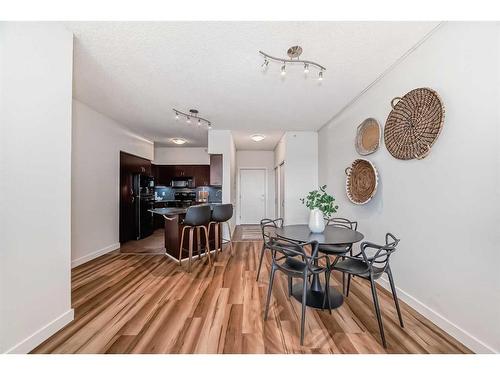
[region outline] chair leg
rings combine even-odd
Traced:
[[[292,294],[293,280],[292,276],[288,276],[288,296],[290,297]]]
[[[198,260],[202,259],[201,258],[201,240],[200,231],[200,227],[198,227],[196,228],[197,240],[197,246]]]
[[[184,235],[187,228],[190,228],[186,226],[184,226],[182,231],[180,244],[179,251],[179,266],[183,265],[182,264],[181,260],[182,258],[183,247],[184,241]]]
[[[210,253],[209,238],[208,231],[206,227],[205,226],[201,226],[201,228],[203,228],[205,235],[206,246],[205,247],[205,251],[208,258],[210,268],[212,265],[211,257]]]
[[[233,252],[232,241],[231,230],[230,225],[228,222],[229,232],[229,237],[228,241],[230,249],[230,256],[233,256]]]
[[[196,228],[190,228],[189,231],[189,249],[188,268],[188,272],[191,272],[191,267],[193,248],[193,239],[194,229]]]
[[[306,274],[303,281],[303,290],[302,301],[301,322],[301,330],[300,341],[300,345],[303,345],[304,338],[305,320],[306,305],[307,291],[307,286],[308,280]]]
[[[214,235],[215,239],[214,248],[215,252],[214,253],[214,262],[215,260],[216,262],[219,249],[219,224],[214,222],[213,224],[214,228]],[[209,231],[210,233],[210,230]]]
[[[378,322],[379,328],[380,333],[384,349],[385,348],[387,348],[385,337],[380,309],[377,293],[376,289],[376,285],[374,280],[373,277],[370,277],[370,281],[372,294],[374,302],[375,310]]]
[[[343,293],[345,296],[347,292],[346,291],[346,275],[343,271],[342,276],[342,287]]]
[[[268,293],[266,302],[265,315],[264,319],[267,320],[269,307],[272,290],[274,280],[275,270],[274,265],[271,270],[270,278],[269,280]]]
[[[331,315],[332,311],[331,310],[330,293],[329,288],[330,272],[326,271],[328,272],[325,272],[325,293],[323,303],[323,309],[325,306],[325,302],[326,304],[327,302],[330,315]]]
[[[265,250],[266,248],[264,243],[262,246],[260,257],[258,270],[257,274],[256,281],[258,281],[260,274],[262,264]]]
[[[353,275],[349,274],[347,276],[347,281],[346,292],[345,296],[347,297],[349,296],[350,286],[352,276]]]
[[[393,297],[397,312],[400,324],[401,327],[404,328],[404,325],[400,308],[397,295],[393,277],[390,267],[387,267],[386,273],[387,273],[389,280]]]

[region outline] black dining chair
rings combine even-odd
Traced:
[[[360,253],[353,255],[344,255],[344,259],[335,261],[329,268],[328,273],[332,270],[336,270],[348,274],[348,279],[347,290],[350,286],[350,277],[354,275],[370,281],[371,289],[380,332],[384,348],[386,348],[386,342],[376,288],[375,280],[379,279],[385,272],[388,276],[395,305],[401,327],[404,328],[404,324],[402,318],[393,277],[389,262],[390,257],[395,251],[400,240],[396,238],[393,234],[387,233],[385,237],[385,245],[379,245],[368,242],[362,242],[360,248]],[[324,303],[330,303],[325,300]]]
[[[280,271],[288,276],[289,284],[289,294],[291,294],[291,286],[290,282],[291,278],[301,278],[303,283],[302,298],[301,325],[300,344],[303,345],[305,321],[306,302],[308,287],[308,276],[323,273],[325,273],[325,280],[326,298],[328,305],[330,304],[329,297],[329,284],[326,278],[330,265],[329,259],[327,255],[318,256],[318,243],[314,241],[300,244],[284,239],[271,238],[269,248],[272,254],[272,262],[264,319],[267,320],[274,279],[275,271]],[[326,266],[322,266],[318,265],[318,261],[325,258]],[[310,255],[305,250],[309,245],[311,248]]]
[[[211,227],[213,224],[215,233],[215,261],[217,258],[217,254],[219,250],[218,246],[220,241],[221,246],[220,249],[221,253],[223,244],[229,244],[230,250],[230,254],[233,255],[233,252],[231,236],[231,227],[229,221],[233,215],[233,204],[218,204],[213,206],[213,208],[210,222],[208,225],[208,231],[210,234]],[[222,237],[219,241],[219,233],[221,233],[220,228],[224,223],[227,225],[229,236],[229,240]]]
[[[258,281],[260,274],[261,269],[264,256],[266,249],[270,250],[269,249],[269,244],[271,243],[272,235],[274,235],[273,230],[277,228],[282,228],[284,222],[283,218],[271,219],[265,218],[260,221],[260,225],[262,234],[263,241],[264,241],[262,246],[259,260],[259,264],[256,279]]]
[[[195,229],[197,232],[197,242],[198,258],[202,258],[200,253],[201,245],[200,230],[203,229],[205,236],[205,249],[209,262],[210,266],[212,265],[210,256],[209,239],[207,227],[211,218],[211,209],[209,205],[200,205],[198,206],[192,206],[188,208],[184,219],[182,223],[183,226],[182,231],[179,252],[179,265],[183,265],[181,260],[184,248],[184,238],[186,230],[189,230],[188,260],[188,272],[191,272],[191,265],[194,241],[193,237]]]
[[[324,244],[319,246],[319,251],[327,255],[340,257],[344,254],[349,253],[352,255],[352,244],[330,245]],[[348,219],[344,218],[336,217],[337,218],[332,218],[327,221],[326,225],[345,228],[357,231],[358,224],[356,221],[352,221]],[[347,274],[343,273],[342,278],[343,288],[343,292],[346,296],[346,275]]]

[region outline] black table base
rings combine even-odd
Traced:
[[[322,309],[323,308],[324,290],[313,290],[312,288],[308,288],[306,299],[306,305],[310,307]],[[331,286],[329,291],[330,295],[330,306],[332,309],[340,307],[343,303],[343,295],[337,291]],[[303,294],[303,286],[302,282],[298,282],[300,283],[295,283],[292,287],[292,293],[293,297],[301,303]],[[325,303],[325,309],[328,309],[327,300]]]

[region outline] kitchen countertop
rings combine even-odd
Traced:
[[[149,210],[149,212],[151,212],[154,214],[170,216],[185,214],[186,213],[188,208],[175,208],[171,207],[173,208],[157,208]],[[203,203],[209,205],[213,210],[213,206],[223,204],[221,203]]]
[[[185,214],[187,212],[187,208],[156,208],[154,209],[148,210],[154,214],[170,216]]]

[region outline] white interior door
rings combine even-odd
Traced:
[[[266,217],[266,169],[240,169],[240,224],[259,224],[262,219]]]
[[[280,179],[279,186],[279,206],[280,204],[279,211],[279,217],[284,219],[285,217],[285,166],[284,161],[283,163],[279,165],[279,181]]]

